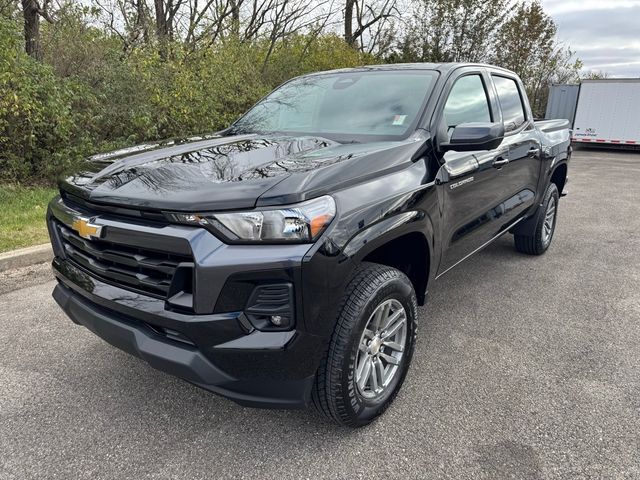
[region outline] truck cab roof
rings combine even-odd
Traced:
[[[511,75],[516,75],[513,71],[493,65],[469,62],[446,62],[442,63],[422,62],[415,62],[413,63],[381,64],[373,65],[367,65],[359,67],[337,69],[307,74],[303,76],[339,73],[345,73],[361,71],[382,70],[388,71],[411,70],[433,70],[445,74],[459,68],[470,67],[480,67],[493,70],[502,71]]]

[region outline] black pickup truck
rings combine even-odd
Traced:
[[[69,317],[112,344],[145,360],[152,366],[245,405],[290,409],[311,404],[328,417],[347,426],[367,425],[387,408],[405,380],[414,349],[418,314],[430,283],[501,235],[512,233],[517,251],[534,255],[545,253],[553,237],[559,200],[567,180],[567,167],[571,152],[568,121],[535,122],[520,80],[512,72],[483,64],[413,64],[377,66],[317,73],[290,80],[262,100],[226,130],[209,136],[149,144],[90,158],[84,170],[64,180],[48,211],[48,225],[55,255],[53,267],[58,283],[52,295]]]

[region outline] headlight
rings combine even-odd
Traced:
[[[325,196],[277,209],[266,209],[226,213],[207,213],[199,214],[167,213],[168,218],[174,222],[202,226],[223,235],[232,242],[271,243],[289,242],[306,243],[315,241],[330,223],[335,215],[335,202],[331,196]]]

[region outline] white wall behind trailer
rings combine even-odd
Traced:
[[[573,141],[578,142],[624,145],[640,145],[640,79],[604,79],[602,80],[585,80],[581,83],[573,130]]]

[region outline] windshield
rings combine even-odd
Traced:
[[[375,71],[342,73],[306,76],[288,82],[263,99],[233,125],[232,130],[238,133],[265,133],[276,132],[310,134],[330,137],[336,135],[391,137],[403,137],[414,126],[422,106],[430,91],[437,72],[422,70],[407,71]]]

